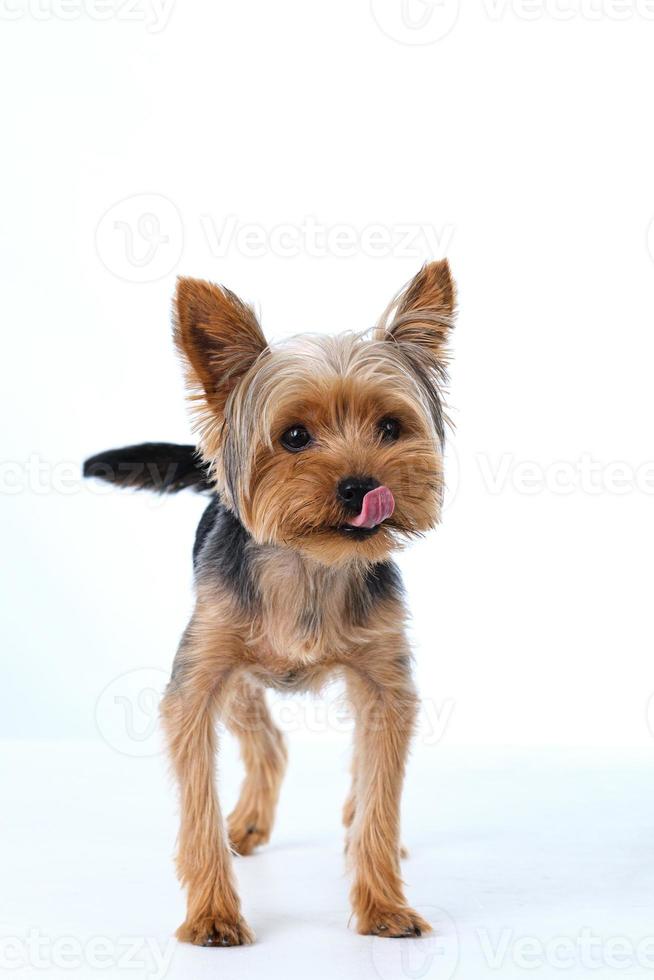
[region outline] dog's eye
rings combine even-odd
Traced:
[[[378,428],[383,440],[386,441],[394,441],[399,438],[401,431],[401,426],[399,421],[394,418],[388,417],[383,419],[378,423]]]
[[[298,452],[305,448],[313,440],[308,430],[303,425],[294,425],[285,431],[281,438],[281,442],[285,449],[292,452]]]

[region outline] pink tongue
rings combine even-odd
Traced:
[[[347,522],[350,526],[370,529],[380,524],[393,514],[395,503],[391,490],[384,486],[380,486],[366,493],[362,502],[362,508],[360,514]]]

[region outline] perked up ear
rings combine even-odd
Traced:
[[[174,302],[174,337],[176,345],[186,362],[190,383],[203,391],[208,406],[216,413],[222,414],[229,395],[239,381],[266,347],[266,342],[253,310],[230,291],[202,280],[179,277]]]
[[[454,320],[456,301],[456,287],[450,271],[448,260],[444,260],[427,263],[393,300],[383,317],[380,328],[387,340],[399,343],[408,343],[425,348],[438,359],[442,358]]]

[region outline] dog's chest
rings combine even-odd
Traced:
[[[259,643],[262,658],[279,667],[282,673],[326,661],[351,648],[354,640],[348,607],[348,579],[341,571],[315,566],[308,566],[295,554],[281,555],[277,553],[260,559],[258,570],[258,587],[261,601]]]

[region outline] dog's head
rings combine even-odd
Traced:
[[[444,425],[441,390],[445,377],[445,350],[455,309],[455,289],[446,260],[426,265],[393,302],[372,335],[344,334],[336,337],[304,335],[276,345],[267,345],[253,310],[227,289],[194,279],[179,279],[175,303],[175,340],[184,360],[198,413],[201,450],[224,502],[235,512],[256,541],[300,549],[325,565],[382,560],[405,537],[428,530],[438,521],[442,495],[442,453]]]

